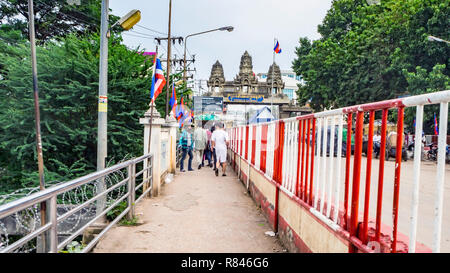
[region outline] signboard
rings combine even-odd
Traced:
[[[222,113],[223,109],[223,97],[209,97],[199,96],[195,96],[193,97],[194,103],[194,113],[198,114],[217,113]]]
[[[264,96],[262,95],[241,95],[233,96],[235,95],[230,95],[226,98],[231,102],[255,102],[259,103],[264,101]]]

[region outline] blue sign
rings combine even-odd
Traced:
[[[264,100],[264,96],[230,96],[232,95],[228,96],[228,100],[232,102],[238,101],[247,102],[262,102]]]

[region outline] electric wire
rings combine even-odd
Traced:
[[[168,36],[167,35],[169,34],[161,32],[147,27],[143,26],[139,24],[134,25],[136,26],[150,31],[160,34]]]
[[[121,33],[124,35],[136,37],[141,38],[147,39],[154,40],[154,37],[143,36],[129,33],[125,32]]]
[[[133,30],[129,30],[129,32],[130,32],[141,35],[152,38],[157,38],[157,36],[152,35],[140,32]]]
[[[70,18],[74,20],[78,20],[87,24],[91,26],[99,28],[98,27],[100,26],[97,24],[95,24],[91,22],[89,22],[79,17],[77,17],[61,11],[62,10],[59,10],[56,12],[62,15],[67,17],[65,18]],[[86,17],[91,19],[95,21],[99,21],[99,19],[92,17],[84,13],[74,10],[76,13],[84,15]],[[44,2],[40,0],[34,0],[52,9],[57,8],[55,7],[57,6],[53,7]]]

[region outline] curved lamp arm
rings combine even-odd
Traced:
[[[225,30],[229,32],[233,31],[234,27],[230,26],[225,26],[227,27],[223,27],[215,29],[205,31],[188,35],[184,38],[184,60],[183,65],[184,63],[183,76],[183,80],[186,80],[186,50],[187,38],[189,38],[189,37],[203,34],[215,31],[225,31]]]

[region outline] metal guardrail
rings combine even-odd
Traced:
[[[134,209],[136,204],[151,191],[153,182],[153,155],[147,154],[90,174],[55,186],[0,206],[0,219],[7,217],[45,202],[47,207],[47,219],[46,223],[13,243],[5,246],[0,246],[0,253],[4,253],[13,252],[34,239],[40,237],[46,246],[42,252],[56,253],[61,250],[84,231],[115,207],[127,197],[127,207],[112,221],[87,245],[83,248],[82,253],[89,252],[110,228],[126,215],[131,220],[134,216]],[[127,177],[121,181],[102,192],[96,194],[88,200],[74,207],[62,215],[58,216],[57,212],[58,196],[80,187],[89,183],[103,179],[107,176],[126,168],[127,170]],[[109,193],[114,191],[125,185],[127,186],[127,192],[117,199],[107,208],[97,213],[95,217],[60,243],[58,240],[58,224],[88,206],[93,202],[105,197]],[[147,166],[136,174],[136,165],[147,160]],[[136,178],[143,174],[142,182],[136,186]],[[143,186],[143,192],[136,200],[136,192]]]
[[[421,146],[424,106],[435,104],[440,106],[436,180],[432,251],[441,252],[442,223],[444,208],[445,158],[450,96],[450,90],[427,94],[358,105],[275,121],[236,127],[228,130],[231,137],[231,150],[278,184],[281,190],[291,196],[297,197],[310,207],[310,211],[334,230],[344,230],[349,233],[350,251],[372,252],[368,243],[375,242],[381,243],[381,221],[383,201],[384,162],[390,151],[386,149],[386,133],[388,112],[396,109],[397,131],[398,135],[403,135],[404,110],[408,107],[414,107],[416,111],[415,118],[415,131],[413,187],[411,206],[410,228],[408,252],[416,252],[421,153]],[[382,116],[380,153],[377,196],[375,237],[369,237],[368,230],[373,138],[375,112],[381,112]],[[400,183],[403,140],[396,137],[395,166],[393,197],[393,211],[392,241],[389,247],[391,252],[397,252]],[[359,194],[362,174],[362,155],[364,120],[365,113],[369,118],[369,126],[365,190],[364,194]],[[344,200],[343,205],[340,198],[341,170],[341,157],[345,154]],[[363,218],[360,223],[359,200],[364,201]],[[347,134],[345,139],[343,132],[344,121],[347,125]],[[350,155],[353,151],[351,135],[354,135],[354,156]],[[336,142],[334,137],[327,141],[329,127],[331,137],[337,135]],[[329,141],[329,147],[337,147],[336,151],[332,148],[326,149]],[[353,157],[353,170],[351,170],[351,161]],[[355,133],[351,132],[355,123]]]

